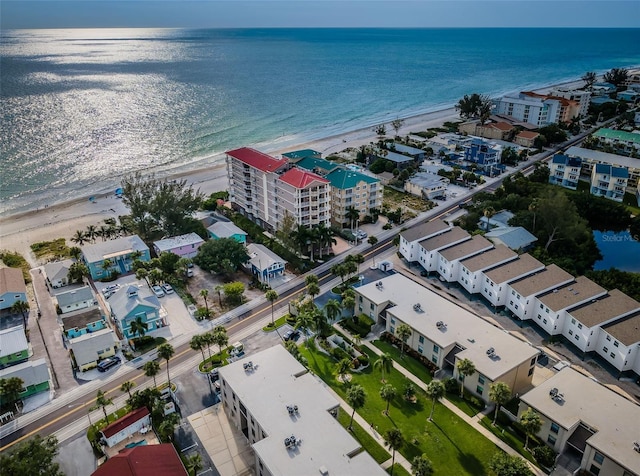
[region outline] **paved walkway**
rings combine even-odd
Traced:
[[[480,421],[490,409],[471,417],[465,413],[444,397],[440,402],[459,417],[508,454],[522,457],[519,453],[497,437],[483,426],[481,425]],[[393,361],[394,368],[400,372],[417,386],[423,388],[426,384],[395,361]],[[368,423],[356,413],[355,420],[376,439],[381,440],[381,437],[372,429]],[[411,473],[411,464],[401,455],[396,452],[396,461]],[[368,341],[364,340],[361,343],[380,356],[383,352]],[[527,462],[535,475],[540,476],[547,475],[529,462]],[[351,339],[354,339],[348,331],[334,324],[334,328],[345,334]],[[341,404],[351,412],[351,407],[338,396],[334,394],[341,402]],[[390,460],[386,462],[390,467]]]

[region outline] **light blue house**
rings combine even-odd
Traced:
[[[18,301],[28,302],[26,295],[26,288],[22,270],[15,268],[0,268],[0,310],[9,309]]]
[[[92,279],[97,280],[108,278],[112,271],[116,271],[121,274],[125,274],[131,272],[134,259],[139,259],[142,261],[150,261],[150,255],[149,249],[137,235],[132,235],[104,242],[81,246],[83,260],[89,269]],[[110,263],[105,270],[105,262]]]
[[[61,315],[64,333],[68,339],[73,339],[89,333],[93,333],[103,329],[107,328],[106,319],[98,306],[87,309],[83,309],[65,314]]]
[[[637,92],[633,90],[624,90],[626,91],[619,92],[617,95],[617,99],[622,100],[633,103],[637,102],[640,97],[640,93]]]
[[[231,238],[243,244],[246,244],[247,233],[231,222],[217,221],[210,225],[207,229],[210,238],[215,240],[223,238]]]
[[[142,322],[147,324],[146,335],[165,326],[166,324],[160,315],[161,306],[159,300],[146,286],[140,287],[133,285],[129,285],[119,289],[109,298],[109,304],[111,308],[111,318],[116,324],[122,336],[127,339],[131,339],[140,336],[131,332],[131,323],[141,317]]]

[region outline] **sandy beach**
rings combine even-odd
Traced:
[[[20,253],[34,266],[42,264],[37,262],[30,249],[30,244],[42,241],[47,241],[62,237],[68,239],[78,230],[82,230],[91,225],[98,225],[108,218],[116,218],[129,212],[120,200],[112,193],[95,196],[95,201],[90,201],[87,197],[1,218],[0,223],[0,249],[14,251]],[[264,150],[275,156],[292,150],[310,148],[322,152],[323,156],[352,147],[358,147],[378,139],[370,127],[353,131],[278,150]],[[228,183],[225,166],[221,165],[222,154],[211,158],[218,165],[173,176],[171,178],[182,178],[207,195],[213,192],[228,189]],[[404,136],[413,131],[423,131],[429,128],[441,126],[444,122],[460,120],[459,116],[454,107],[448,108],[404,119],[403,127],[399,131],[399,135]],[[581,87],[583,81],[575,81],[558,85],[552,85],[536,91],[543,92],[558,86]],[[388,133],[394,133],[387,124]]]

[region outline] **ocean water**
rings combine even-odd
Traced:
[[[124,175],[139,170],[166,174],[213,164],[215,155],[231,148],[252,145],[266,151],[452,105],[465,94],[476,92],[493,95],[576,79],[586,72],[640,65],[640,29],[263,29],[233,30],[134,29],[6,30],[0,36],[0,96],[2,116],[0,127],[0,214],[7,214],[114,189]]]

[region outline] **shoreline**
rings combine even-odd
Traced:
[[[0,217],[0,248],[18,252],[34,265],[29,244],[34,242],[47,241],[62,237],[68,240],[78,229],[83,229],[92,224],[98,224],[108,218],[116,218],[129,212],[120,199],[116,198],[113,192],[100,191],[89,195],[48,205],[37,209],[22,211]],[[324,156],[352,147],[356,147],[376,141],[377,137],[370,125],[338,134],[294,143],[295,137],[290,139],[291,143],[281,144],[275,139],[269,142],[246,146],[257,148],[271,155],[276,156],[289,151],[308,148],[320,151]],[[200,159],[204,161],[213,161],[213,165],[167,174],[156,173],[156,177],[170,179],[185,179],[187,183],[208,196],[212,192],[229,189],[223,152]],[[412,132],[423,131],[429,128],[442,126],[444,122],[461,120],[453,105],[433,111],[406,117],[399,114],[392,119],[400,118],[405,122],[397,135],[404,136]],[[583,84],[582,80],[577,79],[535,89],[538,93],[562,86],[578,87]],[[387,124],[393,119],[377,122]],[[89,201],[90,196],[96,197],[96,201]]]

